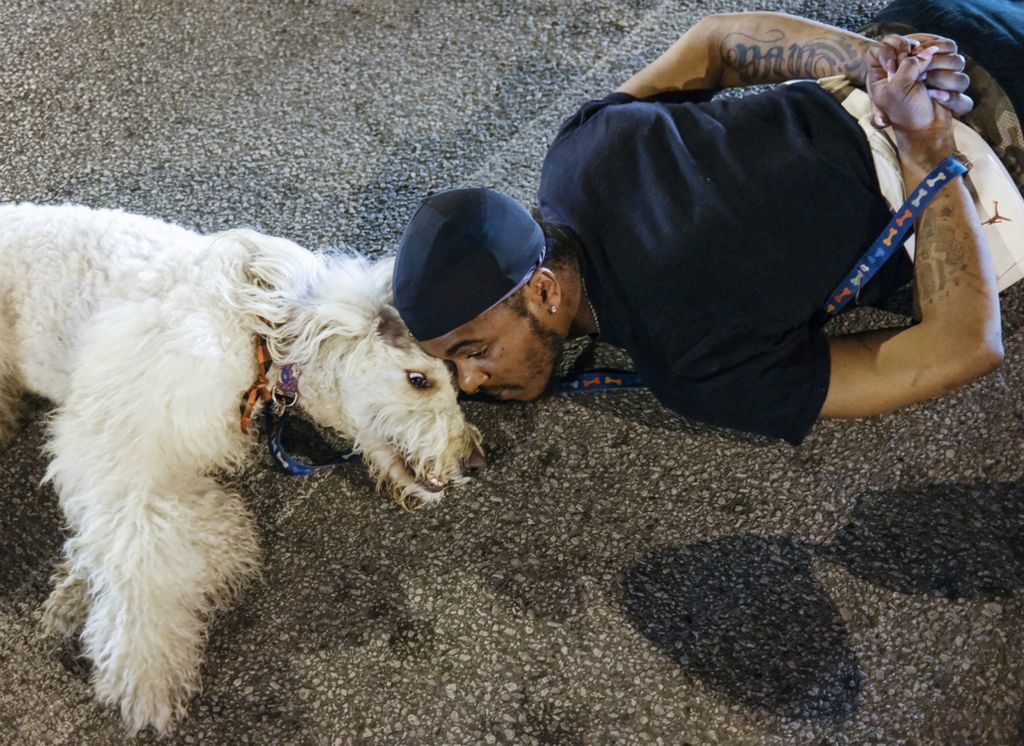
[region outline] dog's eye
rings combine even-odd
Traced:
[[[408,382],[414,387],[420,389],[428,388],[430,385],[429,381],[425,375],[419,372],[413,371],[409,371],[407,374]]]

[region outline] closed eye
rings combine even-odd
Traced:
[[[468,358],[477,359],[481,358],[485,356],[487,351],[486,349],[482,350],[476,351],[467,355]]]

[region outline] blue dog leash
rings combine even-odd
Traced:
[[[257,403],[262,402],[265,426],[271,458],[276,467],[288,474],[298,476],[308,476],[318,471],[336,466],[359,458],[359,453],[352,449],[342,453],[337,453],[325,462],[318,464],[308,464],[291,457],[285,449],[282,442],[289,418],[288,410],[298,401],[298,388],[299,370],[297,365],[287,364],[281,367],[278,382],[271,387],[267,376],[273,364],[266,340],[258,335],[255,339],[256,377],[254,384],[243,396],[240,408],[240,427],[243,433],[248,433],[253,411]]]
[[[314,464],[303,463],[292,457],[283,447],[282,440],[290,416],[286,411],[278,415],[273,412],[274,406],[267,405],[264,409],[264,420],[267,433],[269,451],[274,464],[284,473],[295,476],[308,476],[318,471],[335,467],[350,461],[356,461],[360,459],[359,453],[351,449],[343,453],[337,453],[325,462]]]
[[[615,369],[592,369],[581,373],[561,378],[558,383],[558,391],[563,394],[580,393],[586,393],[633,388],[645,388],[648,384],[641,374],[635,372]]]
[[[829,295],[824,310],[828,318],[836,317],[851,300],[857,297],[861,289],[874,275],[903,243],[914,224],[942,188],[970,169],[953,156],[949,156],[931,171],[918,186],[850,273]]]
[[[299,367],[293,364],[281,365],[278,382],[272,389],[272,401],[264,406],[264,420],[267,433],[269,451],[274,463],[281,471],[294,476],[308,476],[318,471],[331,468],[350,461],[360,459],[359,453],[351,449],[343,453],[337,453],[326,461],[318,464],[309,464],[301,462],[294,458],[285,450],[282,441],[290,416],[288,411],[298,400]]]
[[[827,318],[834,318],[852,300],[858,297],[860,290],[898,249],[915,223],[942,188],[970,169],[953,156],[948,156],[925,177],[846,277],[829,295],[823,310]],[[564,394],[582,393],[646,387],[647,383],[640,374],[630,371],[602,369],[594,369],[560,379],[557,391]]]

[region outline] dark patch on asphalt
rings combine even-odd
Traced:
[[[368,560],[357,565],[336,565],[330,575],[321,575],[306,582],[294,582],[288,592],[287,613],[274,620],[272,625],[284,633],[301,620],[302,634],[290,634],[289,644],[293,653],[362,647],[378,636],[385,640],[394,654],[402,658],[428,658],[434,651],[434,631],[432,622],[412,617],[408,610],[405,593],[398,575],[393,571]],[[239,616],[246,616],[243,609]]]
[[[683,546],[662,546],[642,555],[625,571],[623,604],[627,618],[655,646],[690,673],[734,701],[799,719],[841,718],[852,710],[859,687],[857,659],[849,644],[847,630],[835,605],[811,573],[809,552],[785,540],[739,535]]]
[[[564,621],[578,613],[581,597],[579,559],[562,556],[558,546],[537,542],[522,547],[489,542],[480,542],[476,550],[485,564],[484,580],[493,591],[509,600],[517,611],[539,618],[555,621]]]
[[[25,604],[33,606],[42,602],[48,594],[48,579],[59,556],[63,538],[61,528],[63,521],[53,489],[47,485],[40,485],[46,462],[41,456],[44,430],[42,416],[45,402],[30,398],[30,419],[5,450],[0,451],[0,459],[4,459],[4,468],[0,469],[0,495],[4,496],[0,517],[0,612],[19,614]]]
[[[292,662],[286,655],[263,648],[260,653],[258,665],[242,667],[237,666],[238,658],[217,656],[204,667],[204,690],[190,702],[189,716],[178,724],[175,732],[178,742],[243,743],[317,743],[320,735],[318,722],[311,712],[315,692],[304,676],[296,672]],[[165,741],[147,730],[144,734],[146,742],[157,744]]]
[[[84,653],[80,638],[77,636],[61,641],[57,657],[62,667],[75,678],[83,682],[88,682],[93,669],[93,663]]]
[[[952,599],[1003,597],[1024,586],[1024,484],[998,483],[989,485],[937,484],[922,487],[867,492],[859,496],[850,521],[829,545],[821,548],[822,555],[842,564],[852,574],[878,586],[905,593],[924,593]]]
[[[512,708],[518,715],[516,720],[501,719],[485,716],[479,718],[479,730],[483,733],[491,733],[496,743],[510,743],[514,744],[529,743],[550,746],[581,746],[586,742],[584,725],[591,718],[587,707],[579,708],[560,701],[549,692],[535,687],[534,682],[527,682],[507,698]]]
[[[582,724],[570,713],[551,701],[534,703],[526,711],[527,726],[523,729],[523,736],[531,736],[539,744],[554,746],[581,746],[585,743]]]

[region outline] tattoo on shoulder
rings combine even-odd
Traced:
[[[746,84],[773,82],[796,78],[820,78],[843,73],[849,74],[859,67],[861,55],[853,45],[840,37],[824,37],[801,44],[787,44],[787,36],[781,29],[775,29],[768,32],[763,39],[736,32],[729,34],[722,41],[720,53],[726,66],[736,71],[741,81]]]

